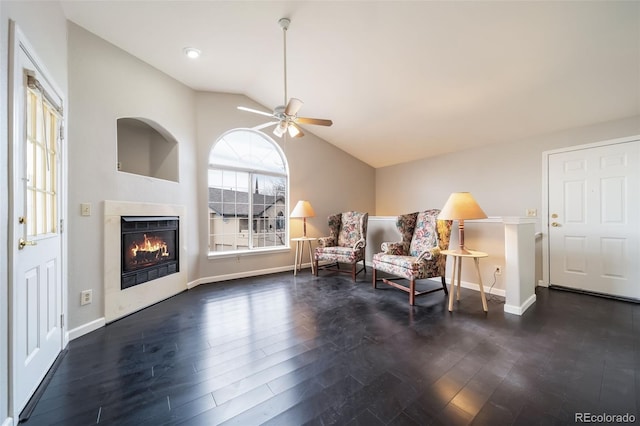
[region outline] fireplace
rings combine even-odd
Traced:
[[[179,272],[179,256],[178,252],[179,236],[179,217],[175,216],[121,216],[121,290],[125,289],[175,273]]]

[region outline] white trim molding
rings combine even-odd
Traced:
[[[504,307],[504,312],[517,315],[522,315],[529,307],[535,303],[536,299],[536,294],[532,294],[522,305],[518,306],[505,304]]]
[[[73,340],[82,336],[105,326],[106,325],[106,321],[104,317],[102,317],[95,320],[89,322],[73,329],[69,330],[67,334],[67,340]]]
[[[206,284],[237,279],[246,278],[288,271],[293,271],[294,265],[289,266],[284,266],[259,270],[245,271],[237,273],[201,278],[188,283],[187,287],[190,289],[202,284]]]

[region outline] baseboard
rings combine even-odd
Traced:
[[[536,294],[532,294],[521,306],[510,305],[504,304],[504,312],[517,315],[522,315],[536,300]]]
[[[2,426],[14,426],[13,418],[12,417],[8,417],[3,421]]]
[[[82,336],[98,329],[106,325],[106,321],[104,317],[102,317],[95,320],[80,326],[68,331],[68,336],[67,340],[73,340]]]
[[[187,288],[190,289],[202,284],[231,280],[271,274],[282,272],[291,271],[293,270],[293,265],[289,266],[284,266],[257,270],[245,271],[237,273],[200,278],[187,284]],[[310,267],[310,264],[306,264],[302,267]]]
[[[543,280],[539,280],[538,282],[538,286],[543,287],[549,287],[549,286],[548,282],[547,282]]]

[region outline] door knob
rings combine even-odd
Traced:
[[[561,227],[562,225],[560,223],[556,222],[552,222],[551,225],[553,227]]]
[[[25,238],[20,238],[19,241],[19,248],[20,250],[24,249],[25,246],[33,246],[37,245],[37,242],[35,241],[31,241],[23,239]]]

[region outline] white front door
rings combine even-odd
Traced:
[[[62,266],[60,226],[61,198],[61,146],[62,100],[50,83],[23,36],[14,27],[11,75],[11,134],[10,138],[11,188],[10,226],[11,246],[11,295],[10,304],[12,320],[11,331],[12,357],[11,362],[12,410],[14,418],[18,416],[61,351],[63,343],[62,310]]]
[[[631,141],[552,154],[548,157],[549,235],[549,284],[620,297],[640,299],[640,185],[640,140]]]

